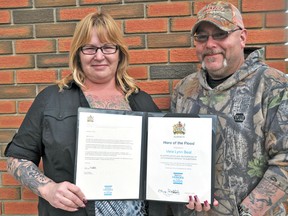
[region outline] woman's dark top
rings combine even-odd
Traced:
[[[63,89],[60,93],[58,85],[49,86],[37,95],[31,107],[27,113],[21,126],[18,132],[7,146],[5,152],[5,156],[28,160],[33,162],[38,166],[42,157],[44,173],[46,176],[59,183],[65,181],[74,182],[74,174],[75,152],[77,124],[77,115],[78,107],[90,107],[81,89],[73,82],[68,86]],[[69,212],[54,208],[43,198],[39,197],[38,210],[40,216],[83,216],[95,214],[94,206],[94,202],[88,202],[87,207],[76,212]],[[137,92],[129,97],[129,105],[133,111],[156,112],[161,112],[153,101],[150,95],[142,91]]]

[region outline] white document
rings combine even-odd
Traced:
[[[78,118],[78,147],[76,157],[76,185],[80,187],[88,200],[95,199],[93,200],[126,199],[139,199],[140,177],[140,173],[142,130],[142,116],[113,114],[90,112],[80,112]]]
[[[184,117],[175,116],[165,117],[164,113],[153,113],[122,111],[114,111],[80,108],[78,115],[78,134],[77,139],[75,184],[80,187],[88,200],[111,200],[140,199],[187,203],[190,196],[197,195],[203,203],[206,199],[210,204],[213,198],[214,170],[212,166],[213,162],[213,153],[215,149],[213,145],[213,117],[192,117],[188,115]]]
[[[151,200],[164,200],[174,202],[189,202],[189,195],[197,195],[203,203],[206,199],[210,204],[212,192],[212,175],[211,171],[212,161],[212,118],[200,118],[148,117],[148,136],[147,167],[146,199]]]

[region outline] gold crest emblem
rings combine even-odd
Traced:
[[[174,135],[178,134],[176,135],[180,134],[184,135],[186,133],[185,124],[186,123],[181,123],[181,121],[177,122],[179,123],[173,125],[173,131]]]
[[[91,115],[87,117],[87,122],[94,122],[94,117]]]

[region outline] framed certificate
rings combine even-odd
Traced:
[[[190,195],[197,195],[201,201],[208,200],[212,204],[214,184],[214,164],[216,117],[211,115],[201,116],[194,116],[187,114],[173,114],[142,112],[106,110],[87,108],[78,108],[78,123],[75,174],[75,184],[79,186],[88,200],[124,200],[137,199],[187,203]]]
[[[212,195],[214,179],[214,174],[213,163],[214,159],[213,128],[213,118],[210,116],[199,118],[188,116],[177,116],[171,117],[148,117],[147,161],[146,192],[146,199],[152,200],[178,202],[187,202],[189,195],[197,195],[201,201],[212,200]]]

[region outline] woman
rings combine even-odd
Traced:
[[[80,188],[73,184],[76,140],[77,112],[78,107],[84,107],[155,112],[160,111],[149,95],[138,89],[133,79],[127,74],[128,60],[128,50],[124,44],[121,32],[113,19],[107,14],[92,13],[86,16],[76,27],[71,46],[69,63],[72,70],[72,74],[59,81],[57,85],[49,86],[37,95],[18,132],[5,150],[5,154],[8,158],[8,171],[25,186],[29,188],[40,197],[38,208],[40,216],[91,215],[147,215],[147,210],[144,201],[105,201],[87,202]],[[42,158],[44,173],[39,170],[38,165]]]

